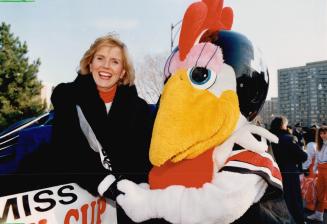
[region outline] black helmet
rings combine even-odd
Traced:
[[[232,67],[235,72],[237,83],[237,93],[238,95],[241,113],[250,121],[254,119],[261,109],[265,101],[267,95],[269,83],[269,77],[268,70],[263,60],[259,50],[255,48],[250,40],[245,36],[239,33],[232,31],[221,30],[215,34],[216,36],[212,42],[221,47],[223,54],[224,62]]]

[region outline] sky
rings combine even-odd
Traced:
[[[81,57],[97,37],[114,32],[126,43],[133,60],[136,65],[141,62],[145,55],[162,54],[169,56],[170,46],[171,25],[176,24],[182,19],[185,11],[190,4],[197,1],[189,0],[70,0],[34,0],[34,2],[24,3],[18,3],[0,2],[0,21],[11,25],[11,31],[23,41],[27,42],[29,51],[28,55],[31,61],[40,58],[41,62],[38,78],[45,83],[56,85],[61,82],[69,82],[74,80]],[[270,75],[270,85],[268,93],[268,98],[277,96],[277,69],[299,66],[303,66],[307,63],[316,61],[327,60],[327,0],[225,0],[223,5],[232,7],[234,12],[234,21],[232,30],[245,34],[263,53]],[[178,44],[178,34],[175,43]],[[179,30],[175,27],[174,32]]]

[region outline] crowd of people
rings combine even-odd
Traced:
[[[323,222],[324,209],[327,209],[327,127],[324,123],[320,126],[314,125],[310,127],[301,127],[299,123],[293,127],[289,126],[287,118],[283,116],[275,117],[271,123],[270,130],[273,133],[279,138],[278,144],[271,144],[272,152],[279,167],[283,178],[284,197],[288,208],[296,223],[301,224],[311,220]]]

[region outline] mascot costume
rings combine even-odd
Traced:
[[[223,7],[223,0],[203,0],[190,5],[184,16],[180,35],[178,48],[171,54],[166,63],[165,72],[167,79],[160,101],[154,126],[150,151],[150,158],[153,168],[149,175],[149,186],[139,185],[127,180],[118,181],[117,187],[122,193],[117,197],[117,201],[133,221],[140,222],[152,219],[172,223],[226,224],[231,223],[294,223],[282,198],[282,186],[280,170],[270,154],[266,153],[268,147],[265,139],[277,143],[278,138],[263,128],[253,125],[249,122],[257,115],[265,100],[268,89],[268,72],[262,60],[260,53],[244,35],[230,31],[233,20],[232,8]]]

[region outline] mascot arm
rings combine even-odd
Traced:
[[[274,143],[278,143],[278,138],[267,130],[261,127],[254,125],[250,124],[246,124],[236,130],[224,143],[216,147],[214,151],[214,159],[216,166],[217,170],[220,170],[224,166],[226,161],[231,155],[234,144],[237,144],[245,149],[261,154],[268,150],[268,146],[266,140]],[[255,138],[253,134],[259,135],[262,139],[260,141]]]
[[[162,190],[147,190],[128,180],[123,180],[118,183],[118,189],[125,194],[117,196],[117,201],[125,211],[128,216],[134,221],[139,222],[154,218],[163,218],[172,223],[183,223],[187,224],[204,223],[230,223],[242,216],[252,204],[258,201],[263,195],[267,187],[267,183],[259,176],[252,174],[243,174],[224,171],[215,174],[213,181],[204,185],[200,188],[187,188],[175,185]]]

